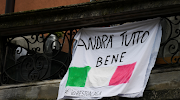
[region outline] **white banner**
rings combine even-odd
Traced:
[[[109,97],[118,95],[125,97],[138,97],[142,96],[144,90],[148,80],[150,72],[154,64],[156,58],[160,43],[161,38],[160,19],[156,18],[157,19],[151,19],[144,21],[131,23],[119,26],[112,27],[92,28],[83,28],[79,30],[75,37],[77,41],[74,52],[72,61],[66,74],[62,80],[60,84],[59,89],[58,100],[63,98],[74,99],[98,99],[104,97]]]

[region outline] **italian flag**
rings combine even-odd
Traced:
[[[118,66],[106,67],[92,67],[88,66],[82,67],[70,67],[69,70],[68,80],[67,81],[66,86],[79,87],[97,87],[108,86],[112,86],[121,84],[128,83],[134,70],[136,63],[135,61],[134,63],[125,65]]]

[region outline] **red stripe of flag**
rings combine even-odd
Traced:
[[[109,83],[109,86],[113,85],[117,85],[125,83],[128,83],[131,76],[135,67],[136,63],[137,62],[134,63],[125,65],[119,66],[117,68],[111,79]]]

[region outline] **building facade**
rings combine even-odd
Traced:
[[[50,0],[52,1],[46,0],[32,0],[28,1],[20,0],[15,0],[14,8],[14,12],[19,12],[31,10],[41,9],[48,8],[63,6],[65,6],[75,4],[90,2],[90,0]],[[6,1],[9,1],[7,0],[0,0],[1,4],[0,2],[0,14],[4,14],[5,12],[6,5]]]
[[[37,0],[26,2],[16,0],[15,7],[15,13],[3,14],[5,12],[1,12],[0,19],[0,50],[1,74],[0,99],[4,100],[13,99],[56,99],[58,92],[59,83],[66,71],[71,60],[73,37],[81,27],[98,27],[123,24],[123,23],[139,21],[158,17],[162,17],[163,35],[161,45],[155,67],[152,71],[148,84],[143,97],[138,99],[148,100],[151,99],[179,99],[180,89],[179,91],[180,82],[179,78],[180,74],[179,61],[179,35],[180,29],[179,25],[180,3],[178,0],[158,0],[154,1],[150,0],[102,0],[90,2],[85,0],[80,0],[76,2],[63,2],[58,1],[49,3],[43,0],[43,3],[38,3],[41,5],[36,5],[38,1]],[[124,98],[113,97],[111,98],[102,98],[105,99],[126,99]],[[5,3],[5,0],[1,1]],[[20,6],[22,5],[28,5],[26,6]],[[32,10],[37,8],[38,10]],[[33,11],[25,11],[27,10],[31,10]]]

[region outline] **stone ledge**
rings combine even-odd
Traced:
[[[58,90],[59,84],[61,80],[48,80],[50,81],[46,81],[31,83],[29,83],[14,85],[0,86],[0,100],[27,100],[25,99],[30,100],[54,100],[56,99],[58,94]]]
[[[57,84],[58,83],[59,84],[61,80],[62,79],[58,79],[56,80],[48,80],[36,82],[32,82],[20,84],[17,84],[13,85],[15,84],[11,85],[4,85],[0,86],[0,90],[7,89],[16,88],[23,87],[34,86],[43,85],[50,84],[54,85],[52,84]]]

